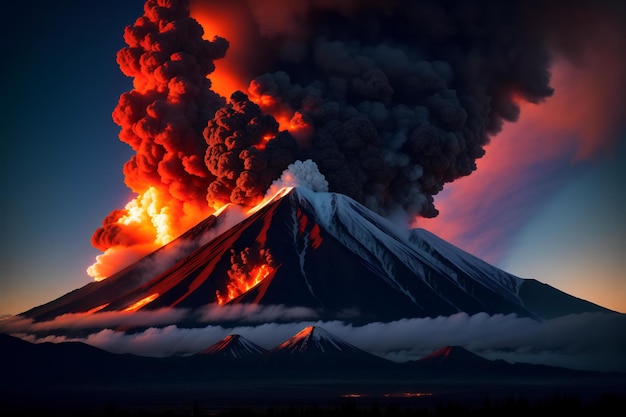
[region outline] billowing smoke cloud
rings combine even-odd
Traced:
[[[213,41],[203,40],[203,28],[189,16],[189,1],[173,1],[149,0],[145,3],[143,16],[125,30],[124,39],[128,46],[118,51],[117,60],[122,72],[133,79],[134,90],[121,95],[112,119],[122,128],[118,137],[137,153],[124,165],[125,184],[139,195],[122,210],[114,210],[93,235],[92,242],[97,249],[114,251],[140,244],[152,244],[148,251],[168,242],[211,212],[206,202],[206,189],[214,179],[202,160],[207,146],[202,137],[202,131],[217,109],[226,101],[211,90],[211,82],[206,76],[214,70],[214,61],[225,55],[228,45],[225,39],[216,37]],[[92,276],[101,278],[111,271],[97,263],[89,271]]]
[[[249,206],[260,202],[269,186],[297,156],[297,146],[295,140],[289,132],[283,131],[279,133],[279,126],[273,116],[263,114],[259,106],[249,100],[247,96],[241,92],[235,92],[226,106],[218,110],[214,118],[210,120],[204,132],[204,136],[208,145],[205,160],[208,169],[216,178],[208,187],[207,201],[216,208],[231,202]]]
[[[626,372],[626,334],[614,331],[626,325],[624,315],[616,314],[590,313],[566,316],[542,322],[510,315],[489,315],[482,313],[471,316],[461,313],[445,317],[407,319],[386,323],[376,322],[357,327],[341,321],[323,322],[315,320],[315,313],[307,309],[289,308],[278,306],[214,306],[204,312],[207,322],[229,318],[256,317],[262,323],[231,328],[218,325],[210,325],[200,328],[182,328],[173,324],[165,327],[153,327],[141,332],[130,334],[109,329],[102,330],[83,338],[71,338],[64,336],[55,336],[53,331],[41,339],[33,335],[27,326],[13,327],[13,334],[27,340],[38,342],[58,342],[77,340],[117,353],[132,353],[150,356],[163,356],[194,353],[201,351],[229,334],[237,333],[268,349],[275,347],[308,325],[319,326],[362,349],[398,362],[419,359],[446,345],[463,347],[479,355],[492,359],[504,359],[511,362],[537,363],[581,369]],[[156,321],[164,312],[146,312],[145,321],[150,317]],[[287,323],[263,322],[274,318],[295,320]]]
[[[437,216],[434,200],[445,184],[472,173],[490,138],[499,132],[504,122],[517,120],[522,102],[540,103],[554,92],[550,84],[551,48],[576,59],[581,35],[573,32],[559,12],[579,17],[583,28],[601,24],[601,20],[584,19],[607,2],[594,6],[572,2],[421,0],[327,2],[318,0],[257,2],[245,0],[222,2],[195,0],[147,0],[144,15],[123,34],[128,45],[117,57],[123,73],[134,78],[134,90],[121,96],[113,118],[122,128],[119,137],[138,153],[124,167],[127,185],[140,195],[123,210],[114,210],[94,235],[94,246],[107,251],[142,244],[163,245],[211,212],[229,202],[253,207],[288,165],[300,160],[313,160],[327,182],[329,191],[346,194],[383,215]],[[231,91],[226,98],[214,93],[213,72],[223,59],[238,80],[231,85],[247,85],[247,91]],[[231,43],[220,37],[204,41],[202,26],[209,35],[229,32]]]
[[[288,166],[279,179],[275,180],[267,193],[266,197],[272,196],[283,187],[306,187],[317,192],[328,192],[328,183],[323,175],[320,173],[316,163],[309,159],[304,161],[296,161]]]
[[[234,1],[232,17],[242,25],[253,25],[259,28],[257,33],[237,40],[249,43],[248,50],[261,48],[264,60],[241,62],[253,73],[249,88],[249,96],[264,112],[274,115],[297,140],[301,158],[309,158],[316,162],[329,184],[330,191],[344,193],[384,214],[400,209],[414,215],[436,216],[432,198],[448,182],[471,173],[490,136],[498,132],[503,121],[515,121],[519,113],[518,100],[538,102],[552,94],[549,84],[549,57],[544,40],[528,29],[527,16],[514,10],[521,5],[503,5],[499,2],[365,2],[321,2],[312,0],[301,2],[275,1],[266,3]],[[195,8],[206,11],[203,18],[210,27],[211,2],[195,0]],[[248,14],[241,13],[242,3],[248,7]]]

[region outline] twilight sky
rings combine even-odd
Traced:
[[[124,46],[123,29],[142,14],[143,0],[121,0],[93,3],[72,0],[61,5],[37,0],[25,6],[14,6],[10,25],[2,29],[2,46],[4,51],[2,121],[4,128],[0,178],[3,196],[0,289],[0,314],[16,314],[51,300],[91,281],[85,271],[101,252],[90,245],[91,236],[111,210],[122,207],[135,196],[124,184],[123,165],[132,155],[131,149],[117,138],[120,129],[110,117],[121,93],[131,90],[132,80],[122,74],[115,60],[116,52]],[[519,122],[505,124],[503,130],[493,138],[474,173],[445,186],[434,202],[441,214],[435,219],[416,221],[416,225],[428,229],[464,249],[520,277],[535,278],[571,294],[621,312],[626,312],[626,221],[626,201],[621,180],[626,177],[626,83],[625,42],[623,27],[607,22],[588,34],[587,44],[577,48],[579,64],[556,54],[551,69],[554,95],[538,105],[522,103]]]

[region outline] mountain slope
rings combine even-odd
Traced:
[[[364,351],[358,348],[320,327],[308,326],[287,340],[270,350],[264,355],[262,367],[266,372],[284,374],[297,374],[305,371],[308,375],[319,375],[323,376],[336,375],[343,375],[347,372],[354,375],[363,376],[379,376],[393,372],[397,370],[397,364],[385,359]]]
[[[455,347],[450,355],[434,355],[444,359],[431,358],[431,372],[412,363],[393,363],[358,350],[319,328],[309,329],[282,344],[285,355],[265,354],[227,361],[211,355],[153,358],[108,353],[84,344],[71,342],[34,344],[0,333],[0,369],[4,370],[0,383],[0,406],[3,411],[22,410],[25,405],[32,406],[34,413],[8,412],[3,415],[85,415],[92,407],[131,406],[132,414],[148,405],[170,404],[179,406],[188,413],[190,403],[207,404],[256,404],[264,406],[271,404],[291,405],[296,398],[336,401],[341,394],[365,392],[371,398],[385,398],[392,393],[431,392],[438,401],[452,393],[461,397],[469,395],[481,397],[503,395],[510,399],[511,393],[529,392],[529,386],[542,394],[561,393],[569,397],[576,394],[593,397],[599,393],[623,397],[626,392],[626,380],[623,374],[603,374],[524,364],[506,365],[498,372],[486,372],[499,361],[477,360],[473,354],[459,352]],[[454,367],[447,366],[446,361],[457,357]],[[55,413],[56,408],[72,411]],[[472,372],[457,372],[464,367]],[[479,363],[482,367],[464,366]],[[291,350],[298,346],[307,348]]]
[[[267,350],[238,334],[231,334],[198,354],[203,355],[209,355],[224,358],[240,359],[262,355]]]
[[[333,335],[322,328],[314,326],[308,326],[289,339],[269,351],[268,355],[305,355],[312,354],[335,355],[339,354],[344,355],[366,353],[343,340]]]
[[[587,312],[607,312],[611,310],[570,295],[535,279],[520,279],[509,274],[466,252],[433,234],[423,229],[413,229],[410,234],[409,239],[421,253],[426,253],[442,265],[452,264],[456,268],[461,269],[477,279],[493,279],[493,285],[497,285],[498,281],[504,282],[512,280],[516,288],[515,292],[523,304],[541,318],[548,319],[566,315]]]
[[[173,242],[103,281],[89,284],[58,299],[22,314],[37,320],[48,320],[65,313],[153,310],[165,307],[173,307],[194,310],[212,304],[257,304],[269,306],[306,307],[315,312],[318,319],[341,319],[360,323],[395,320],[411,317],[431,317],[462,312],[468,313],[511,314],[540,319],[584,311],[609,311],[596,305],[569,296],[551,287],[513,276],[476,258],[423,230],[405,231],[342,194],[316,193],[306,188],[285,188],[263,205],[252,210],[242,221],[227,229],[225,217],[235,208],[227,208],[218,215],[210,217]],[[558,300],[558,310],[544,307],[553,300]],[[203,324],[189,320],[186,325]]]

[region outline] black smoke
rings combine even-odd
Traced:
[[[397,210],[429,217],[437,215],[432,199],[445,184],[473,172],[491,136],[499,132],[503,122],[518,120],[520,100],[538,103],[551,95],[549,43],[539,30],[528,29],[533,17],[526,2],[452,1],[337,2],[341,7],[318,1],[296,2],[246,2],[259,30],[257,39],[246,39],[252,48],[262,51],[263,60],[241,63],[259,74],[250,83],[249,94],[265,113],[275,114],[285,112],[310,128],[306,135],[297,136],[298,150],[289,149],[292,158],[312,159],[329,182],[330,190],[348,195],[384,215]],[[215,153],[209,149],[207,161],[210,167],[215,167]]]

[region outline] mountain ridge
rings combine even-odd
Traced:
[[[355,323],[398,320],[405,318],[445,316],[461,312],[469,313],[510,314],[541,320],[579,312],[609,310],[533,280],[519,278],[488,264],[422,229],[406,231],[342,194],[317,192],[300,187],[281,189],[272,199],[256,208],[233,226],[225,227],[224,213],[229,214],[235,208],[226,208],[223,213],[209,217],[176,240],[103,281],[88,284],[59,298],[21,314],[36,321],[50,320],[57,316],[70,313],[132,311],[149,311],[165,308],[195,309],[211,304],[228,304],[283,305],[289,307],[304,307],[320,313],[319,319],[347,319]],[[147,265],[166,265],[151,276]],[[559,298],[558,308],[545,307],[553,297]],[[185,325],[194,326],[203,324],[189,321]]]

